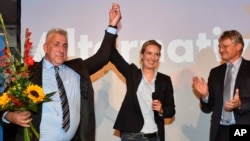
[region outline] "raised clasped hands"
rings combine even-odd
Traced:
[[[200,78],[196,76],[194,76],[193,79],[193,83],[192,85],[195,93],[198,93],[201,97],[201,98],[205,99],[208,95],[209,94],[208,89],[207,83],[204,78],[200,77],[202,78]]]
[[[113,26],[117,26],[117,25],[121,19],[122,18],[121,15],[120,8],[119,4],[115,3],[112,3],[112,7],[109,12],[109,18],[110,16],[109,21],[109,25]]]
[[[226,111],[232,111],[234,109],[242,107],[241,106],[241,101],[239,95],[239,91],[237,88],[235,91],[234,97],[228,101],[226,102],[225,103],[224,107]]]

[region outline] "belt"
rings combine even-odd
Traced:
[[[157,137],[159,135],[156,133],[150,133],[146,134],[142,134],[143,137],[152,138],[153,137]]]
[[[157,137],[158,135],[158,133],[157,132],[153,133],[145,133],[147,134],[143,133],[133,133],[123,132],[121,133],[125,135],[126,134],[127,135],[137,137],[135,136],[139,137],[143,137],[150,138]]]

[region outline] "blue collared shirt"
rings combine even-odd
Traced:
[[[233,63],[232,74],[231,88],[230,97],[233,98],[234,92],[235,94],[234,88],[236,80],[237,75],[240,67],[240,65],[242,61],[242,57],[241,57]],[[234,113],[232,112],[234,111],[230,112],[232,117],[232,120],[228,123],[227,123],[222,120],[224,118],[222,117],[223,115],[222,113],[220,124],[226,125],[230,124],[229,125],[237,123],[235,121]],[[224,110],[224,106],[223,104],[223,109],[221,110]]]
[[[146,133],[153,133],[158,131],[158,129],[154,119],[154,113],[152,109],[152,94],[155,90],[155,82],[157,71],[155,71],[155,74],[153,79],[151,83],[149,83],[143,73],[142,71],[143,76],[140,83],[138,87],[137,94],[137,95],[141,110],[144,120],[144,124],[142,130],[141,128],[141,132]]]
[[[69,104],[70,110],[70,126],[69,130],[65,133],[62,127],[62,113],[61,102],[60,97],[58,93],[56,93],[52,96],[52,101],[43,103],[42,120],[41,119],[40,130],[40,141],[56,140],[59,141],[67,141],[71,140],[75,133],[78,127],[80,119],[80,76],[74,71],[65,65],[61,65],[60,67],[59,65],[59,74],[63,82],[67,96]],[[56,91],[57,92],[58,90],[57,84],[55,76],[55,72],[53,64],[52,64],[45,59],[43,61],[43,68],[42,85],[45,93],[48,93]]]

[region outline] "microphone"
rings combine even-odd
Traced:
[[[158,94],[155,92],[152,93],[152,100],[158,100],[159,98]],[[152,111],[154,112],[154,116],[156,119],[158,116],[162,116],[162,113],[159,112],[155,110]],[[157,120],[155,120],[157,122]],[[157,115],[159,115],[157,116]]]
[[[158,96],[159,95],[155,92],[153,92],[152,95],[152,100],[156,100],[159,99]],[[154,114],[155,119],[156,118],[158,114],[159,113],[155,110],[153,110]]]
[[[156,100],[159,99],[158,96],[156,92],[153,92],[152,95],[152,100]]]

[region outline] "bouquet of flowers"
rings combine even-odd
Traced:
[[[0,93],[0,111],[6,110],[15,111],[24,111],[29,110],[33,112],[37,112],[38,106],[39,103],[50,101],[50,97],[56,92],[53,92],[46,95],[41,87],[32,83],[29,78],[33,75],[30,73],[28,68],[34,64],[33,57],[29,55],[32,44],[30,41],[31,32],[27,28],[25,34],[24,52],[22,56],[16,47],[14,47],[20,59],[14,57],[12,56],[8,41],[8,35],[4,23],[1,13],[0,14],[0,27],[3,30],[5,39],[5,47],[3,51],[4,55],[0,57],[0,70],[3,78],[3,82],[2,86],[6,86],[6,89]],[[34,135],[39,139],[39,134],[32,124],[30,122],[30,127],[24,127],[24,141],[30,141],[30,138]]]

